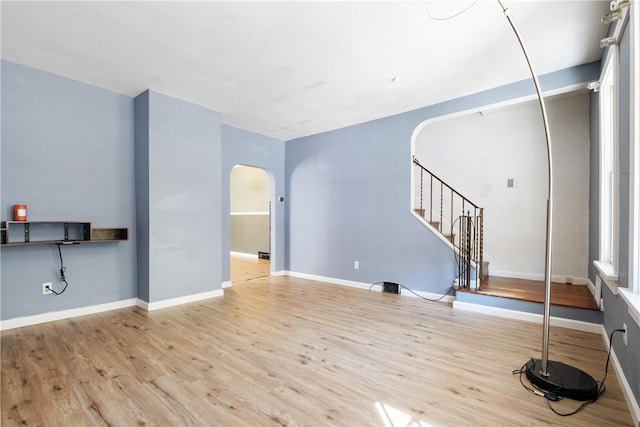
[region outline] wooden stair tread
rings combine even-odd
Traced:
[[[481,282],[481,290],[471,290],[462,288],[455,290],[463,292],[471,292],[484,295],[498,297],[514,299],[539,303],[544,303],[545,286],[543,281],[488,276],[488,277]],[[553,305],[586,309],[593,310],[600,310],[593,296],[587,286],[559,283],[551,283],[551,299],[550,303]]]

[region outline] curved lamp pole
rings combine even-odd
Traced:
[[[510,12],[501,0],[497,0],[517,38],[524,55],[534,83],[541,111],[545,134],[548,164],[548,189],[546,225],[545,266],[545,295],[544,302],[542,356],[540,360],[531,359],[526,365],[526,374],[530,381],[541,389],[559,396],[564,396],[578,400],[594,400],[598,395],[598,386],[596,381],[589,375],[578,369],[560,362],[549,362],[548,358],[549,346],[549,336],[551,281],[551,267],[553,224],[553,181],[551,140],[546,109],[539,82],[531,60],[526,47]]]
[[[550,309],[551,272],[552,260],[551,262],[552,251],[553,215],[553,180],[551,138],[549,128],[546,108],[539,82],[527,49],[510,12],[501,0],[498,1],[518,40],[524,55],[534,83],[541,111],[546,141],[548,165],[548,192],[547,205],[546,228],[545,265],[544,275],[545,281],[545,291],[543,321],[543,341],[542,364],[541,369],[544,376],[548,375],[548,366],[549,327]]]

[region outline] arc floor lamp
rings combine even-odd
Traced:
[[[525,365],[525,373],[530,382],[539,389],[559,397],[564,397],[584,401],[593,400],[598,397],[599,390],[598,383],[588,374],[579,369],[561,362],[548,360],[549,345],[551,279],[553,223],[553,187],[552,152],[551,139],[545,103],[537,76],[525,45],[519,31],[509,10],[501,0],[497,0],[517,39],[524,55],[534,83],[543,121],[546,142],[548,165],[548,193],[546,217],[545,272],[545,292],[543,316],[543,326],[542,355],[540,359],[531,359]]]

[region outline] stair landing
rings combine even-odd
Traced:
[[[492,276],[488,276],[482,280],[481,286],[481,290],[472,290],[460,288],[456,288],[456,292],[466,292],[483,295],[540,303],[544,303],[545,285],[544,281],[540,281]],[[600,310],[594,298],[587,286],[561,283],[551,283],[551,297],[550,304],[558,306],[577,308],[591,310]]]

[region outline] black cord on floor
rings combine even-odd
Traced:
[[[372,288],[377,285],[382,285],[385,283],[382,281],[378,281],[380,282],[376,282],[372,284],[371,285],[368,289],[370,292]]]
[[[418,297],[428,301],[435,302],[439,301],[446,297],[453,289],[453,285],[451,285],[448,289],[443,295],[436,299],[430,299],[418,294],[411,289],[401,284],[397,285],[404,289],[405,289],[413,294]],[[386,282],[382,281],[380,281],[372,284],[369,288],[370,291],[373,286],[379,285],[382,285]]]
[[[404,289],[405,289],[413,294],[418,297],[428,301],[435,302],[439,301],[446,297],[453,289],[453,285],[451,285],[448,289],[443,295],[436,299],[430,299],[418,294],[409,288],[401,284],[398,285]]]
[[[67,281],[65,276],[66,266],[64,266],[63,256],[62,255],[61,248],[62,244],[61,243],[57,243],[58,253],[60,261],[60,279],[65,285],[63,289],[59,292],[50,287],[48,288],[56,295],[60,295],[64,293],[68,286],[69,285]]]
[[[562,400],[562,397],[556,395],[553,390],[544,390],[540,389],[533,384],[532,385],[533,388],[527,386],[522,380],[522,376],[526,371],[528,362],[526,363],[519,369],[512,371],[512,374],[519,374],[519,379],[523,387],[527,390],[539,396],[544,397],[550,410],[557,415],[565,417],[577,414],[580,411],[590,404],[596,402],[599,397],[606,391],[605,381],[608,373],[608,369],[612,347],[612,341],[614,333],[619,332],[624,332],[624,329],[616,329],[611,332],[609,342],[609,348],[605,366],[605,371],[602,381],[598,382],[598,387],[596,395],[593,399],[584,402],[575,410],[567,413],[563,413],[556,410],[551,404],[552,401],[557,401]]]
[[[522,375],[526,372],[527,368],[526,369],[528,362],[527,362],[519,369],[517,369],[513,371],[512,372],[513,375],[519,374],[519,379],[522,386],[528,391],[539,396],[544,397],[544,393],[536,388],[532,388],[527,386],[523,381],[522,379]]]
[[[454,278],[451,285],[448,288],[439,298],[435,299],[430,299],[418,294],[411,289],[399,283],[398,284],[401,288],[405,289],[413,294],[418,297],[431,302],[436,302],[440,301],[450,294],[454,288],[454,284],[457,277],[457,273],[459,272],[460,261],[459,256],[454,247],[454,264],[455,262]],[[380,285],[384,284],[384,281],[380,281],[373,283],[369,288],[369,292],[373,286]],[[454,222],[452,228],[455,227],[456,222],[459,221],[459,216]]]

